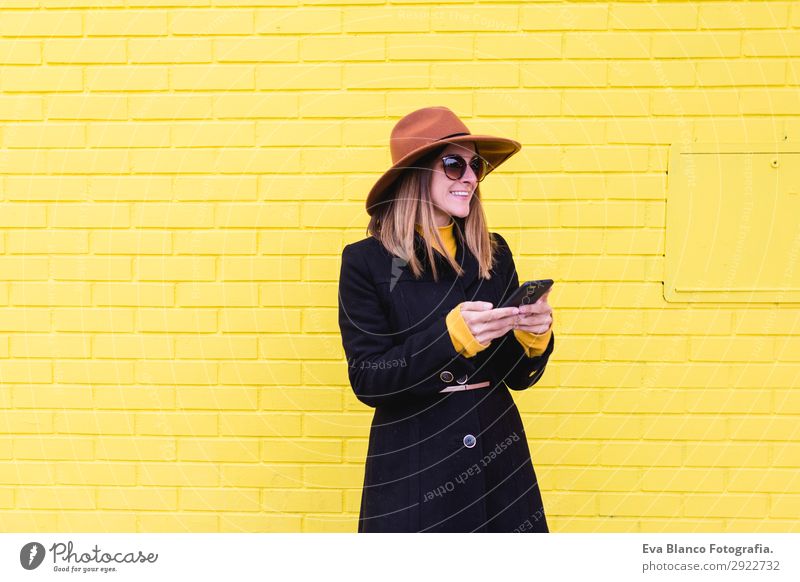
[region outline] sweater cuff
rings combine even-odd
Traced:
[[[541,334],[536,334],[516,329],[513,330],[516,338],[523,347],[526,356],[530,358],[537,357],[543,354],[547,347],[552,333],[552,322],[547,331]]]
[[[461,304],[459,304],[451,310],[446,317],[446,322],[450,337],[456,351],[468,358],[489,347],[490,343],[483,345],[474,336],[463,318],[461,311]]]

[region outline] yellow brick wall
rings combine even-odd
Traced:
[[[525,147],[482,188],[491,226],[510,240],[522,276],[551,276],[558,346],[545,377],[534,389],[518,395],[552,528],[556,531],[798,531],[800,525],[800,307],[796,304],[675,304],[663,300],[667,152],[672,142],[797,141],[800,128],[800,4],[793,2],[430,2],[246,0],[2,0],[0,24],[0,531],[355,531],[370,411],[351,395],[336,319],[337,279],[341,247],[364,236],[366,191],[389,162],[388,135],[396,119],[416,108],[440,103],[454,109],[474,130],[516,137]]]

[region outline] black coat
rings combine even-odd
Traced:
[[[440,281],[435,283],[427,267],[422,278],[416,281],[403,260],[391,254],[372,236],[343,248],[339,286],[339,322],[351,386],[359,400],[375,409],[369,440],[358,532],[399,532],[548,531],[543,504],[520,415],[509,390],[526,390],[540,379],[554,346],[554,336],[542,356],[528,359],[512,330],[470,359],[455,351],[444,318],[453,307],[464,301],[490,301],[496,306],[520,285],[510,249],[501,235],[491,233],[499,242],[498,259],[490,280],[478,278],[478,262],[463,244],[458,233],[463,227],[463,219],[456,218],[457,261],[466,271],[458,280],[442,256],[436,255]],[[490,380],[488,388],[440,393],[445,386]],[[420,234],[414,235],[418,255],[426,266]]]

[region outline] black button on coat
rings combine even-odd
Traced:
[[[454,229],[457,245],[456,260],[466,271],[459,279],[440,254],[436,258],[440,280],[436,283],[427,267],[423,277],[416,281],[403,260],[391,254],[373,236],[348,245],[343,249],[339,285],[339,322],[351,385],[358,400],[375,409],[369,439],[358,532],[548,532],[546,517],[521,418],[509,390],[526,390],[540,379],[554,346],[554,336],[543,355],[529,359],[511,330],[472,358],[463,357],[453,346],[444,317],[462,301],[490,301],[496,307],[520,285],[510,248],[502,236],[491,233],[499,242],[497,262],[489,281],[478,277],[478,262],[462,242],[463,219],[456,218],[460,225]],[[475,383],[490,380],[489,388],[441,393],[442,388],[460,383]],[[419,258],[427,265],[419,233],[414,236]]]

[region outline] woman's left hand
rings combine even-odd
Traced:
[[[552,314],[552,307],[548,304],[547,300],[551,290],[548,290],[535,304],[519,305],[519,313],[514,328],[535,334],[543,334],[549,329],[553,321]]]

